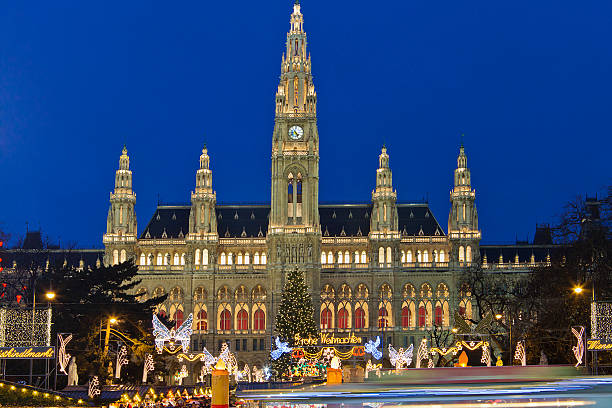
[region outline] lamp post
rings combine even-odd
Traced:
[[[118,320],[114,317],[108,317],[107,320],[105,338],[104,347],[104,351],[103,353],[105,357],[108,353],[108,351],[110,336],[110,328],[111,324],[115,324]]]
[[[511,314],[508,314],[508,318],[509,336],[509,353],[510,365],[513,365],[513,361],[512,348],[513,347],[512,342],[512,321],[510,315]],[[503,318],[503,314],[499,313],[495,314],[495,319],[499,321]]]
[[[592,301],[594,304],[596,300],[595,289],[595,280],[596,279],[592,278],[592,283],[591,287],[592,291]],[[593,367],[593,371],[597,374],[596,362],[597,360],[597,353],[596,351],[592,351],[593,355],[593,363],[592,361]],[[573,288],[573,292],[577,295],[583,294],[584,290],[581,286],[578,285]],[[588,365],[587,361],[588,351],[587,347],[585,347],[585,354],[584,352],[585,360],[585,366],[588,371]],[[586,338],[587,336],[585,334],[585,344],[586,342]]]

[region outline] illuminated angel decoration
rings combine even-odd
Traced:
[[[399,348],[399,350],[395,350],[392,345],[389,344],[388,349],[389,347],[389,355],[390,363],[398,370],[407,367],[411,364],[413,355],[413,347],[412,343],[405,351],[403,348]]]
[[[573,352],[577,360],[575,367],[578,367],[582,362],[583,357],[584,353],[584,339],[583,337],[585,329],[583,326],[579,326],[580,331],[573,327],[571,329],[573,333],[577,340],[577,345],[572,347]]]
[[[282,354],[286,353],[290,353],[292,350],[292,348],[288,346],[288,342],[284,342],[280,341],[279,337],[277,336],[275,340],[276,345],[276,349],[271,351],[271,359],[276,360],[282,356]]]
[[[68,373],[66,369],[70,360],[71,355],[66,352],[66,345],[70,342],[72,338],[72,333],[65,338],[62,337],[62,334],[58,334],[58,341],[60,346],[58,353],[58,363],[60,367],[59,370],[60,371],[67,375]]]
[[[382,356],[382,352],[378,350],[381,341],[379,336],[377,336],[375,341],[371,340],[370,340],[366,343],[364,348],[366,353],[368,353],[372,355],[372,356],[375,360],[379,360]]]
[[[158,319],[157,315],[153,314],[153,334],[155,337],[155,345],[157,352],[161,354],[166,341],[176,341],[181,343],[183,352],[187,352],[189,349],[190,339],[192,332],[193,314],[190,314],[180,327],[176,331],[174,328],[169,329]]]

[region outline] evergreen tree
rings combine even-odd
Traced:
[[[309,292],[302,273],[297,268],[289,272],[283,289],[281,302],[276,319],[276,334],[283,341],[288,342],[290,346],[294,346],[294,338],[297,333],[302,337],[317,336],[317,329],[314,317],[314,309],[311,296]],[[271,362],[277,378],[281,378],[289,370],[291,363],[291,356],[287,353],[280,358]]]

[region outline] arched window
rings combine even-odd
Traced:
[[[439,262],[438,254],[437,250],[433,250],[432,253],[433,257],[433,261],[437,263],[438,262]]]
[[[423,255],[423,262],[427,263],[428,261],[429,263],[429,254],[427,250],[424,250]]]
[[[237,262],[235,262],[239,265],[242,265],[243,263],[243,256],[241,252],[240,251],[237,255]]]
[[[170,254],[168,253],[166,253],[164,257],[164,265],[166,265],[166,266],[170,264]]]
[[[244,264],[247,265],[250,263],[250,256],[248,252],[247,251],[244,255]]]
[[[255,311],[254,316],[254,330],[261,331],[265,330],[265,312],[261,309],[259,309]]]
[[[222,265],[226,265],[227,263],[227,258],[225,253],[223,252],[222,251],[220,258],[220,264]]]
[[[195,252],[195,265],[199,265],[200,263],[200,249],[196,249]]]
[[[233,255],[231,252],[227,254],[227,263],[228,265],[232,265],[233,263]]]
[[[203,249],[202,254],[202,265],[208,265],[209,261],[209,253],[208,249]]]
[[[163,255],[160,253],[158,253],[157,256],[157,265],[159,266],[163,265]]]
[[[337,260],[338,264],[342,264],[343,262],[343,255],[342,251],[339,251],[337,255]]]
[[[440,250],[440,254],[439,256],[440,262],[445,262],[445,252],[444,250]]]
[[[231,313],[229,310],[225,309],[221,312],[220,317],[220,329],[223,330],[231,330]]]
[[[173,265],[179,265],[180,263],[180,255],[177,253],[175,253],[174,256],[174,260]]]
[[[418,311],[419,309],[419,317],[418,315],[419,323],[419,327],[425,327],[426,325],[426,309],[424,305],[420,305]]]
[[[338,312],[338,328],[342,329],[346,329],[350,327],[349,322],[349,313],[345,307],[342,307]]]
[[[321,325],[322,329],[326,329],[333,328],[332,312],[331,311],[328,307],[325,307],[321,312]]]
[[[267,261],[266,254],[265,252],[262,252],[261,257],[261,264],[266,264]]]
[[[177,329],[182,325],[184,321],[184,317],[183,312],[181,309],[177,309],[171,319],[175,321],[175,329]]]
[[[392,251],[391,247],[387,247],[386,252],[386,262],[389,267],[392,263]]]
[[[471,246],[467,246],[466,249],[466,262],[472,262],[472,255]]]
[[[459,251],[458,258],[459,262],[463,262],[465,261],[464,248],[465,247],[461,246],[459,247]]]
[[[146,264],[146,256],[143,252],[140,256],[140,262],[139,262],[141,266]]]
[[[385,328],[388,326],[388,322],[387,317],[388,319],[388,313],[385,307],[380,307],[378,313],[378,328]]]
[[[406,261],[406,255],[404,250],[402,250],[401,253],[401,263],[405,263]]]
[[[207,314],[206,310],[202,309],[203,310],[200,310],[197,316],[197,330],[204,331],[208,330],[207,329]]]
[[[113,253],[113,265],[115,265],[119,263],[119,252],[118,250],[114,250]]]
[[[354,254],[354,263],[357,264],[360,262],[359,251],[355,251]]]
[[[326,255],[323,251],[321,254],[321,262],[322,264],[326,264]]]
[[[407,258],[406,256],[407,262],[408,263],[412,263],[413,261],[412,252],[413,251],[409,250],[407,252]]]
[[[366,262],[367,264],[367,260],[366,253],[367,252],[363,251],[361,253],[361,263],[365,264]]]
[[[422,254],[420,250],[417,250],[417,262],[420,263],[422,262]]]
[[[333,254],[330,250],[330,252],[328,252],[327,261],[328,264],[333,264],[334,262],[333,258]]]
[[[153,262],[153,254],[149,253],[147,256],[147,265],[151,265]]]
[[[434,324],[437,326],[442,326],[443,324],[443,312],[442,307],[438,302],[435,307],[434,318]]]
[[[254,264],[258,265],[259,263],[260,265],[260,257],[259,252],[255,252],[254,257]]]
[[[366,315],[364,309],[361,307],[357,307],[355,310],[355,328],[358,329],[362,329],[366,327],[365,322],[366,324]]]
[[[240,330],[248,330],[248,314],[246,310],[242,309],[238,312],[237,317],[237,329]]]
[[[344,258],[344,262],[348,264],[349,263],[351,263],[350,255],[349,251],[345,251]]]
[[[402,328],[409,328],[410,326],[410,310],[408,306],[404,306],[401,311],[401,322]]]
[[[186,258],[186,254],[184,253],[181,254],[180,264],[184,266],[185,264]]]
[[[385,252],[383,247],[379,247],[379,264],[380,266],[384,265],[385,257]]]

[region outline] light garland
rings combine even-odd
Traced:
[[[288,347],[288,342],[283,342],[279,340],[281,339],[277,336],[275,340],[276,348],[276,349],[271,351],[271,356],[272,360],[276,360],[282,356],[282,354],[286,353],[290,353],[292,351],[292,347]]]
[[[391,365],[395,366],[396,370],[399,370],[410,365],[412,361],[413,353],[413,343],[405,350],[403,348],[399,348],[399,350],[395,350],[390,343],[388,347],[389,351],[389,357]]]
[[[59,345],[58,357],[59,371],[63,372],[64,374],[68,375],[68,372],[66,371],[71,355],[66,352],[66,345],[70,342],[72,338],[72,334],[70,334],[65,338],[63,338],[62,334],[58,334],[58,341]]]
[[[204,347],[201,353],[193,354],[187,354],[183,353],[176,355],[179,362],[186,360],[190,362],[193,362],[198,360],[203,362],[207,365],[211,366],[215,364],[217,360],[208,350]]]
[[[595,339],[612,340],[612,302],[591,302],[591,338]]]
[[[169,329],[158,319],[157,315],[153,314],[153,334],[155,337],[155,344],[157,352],[161,354],[164,347],[164,343],[167,341],[176,341],[181,343],[183,352],[188,352],[191,337],[193,329],[192,327],[193,323],[193,313],[191,313],[181,326],[176,331],[174,328]]]
[[[574,327],[570,328],[575,337],[577,341],[577,345],[572,347],[572,350],[577,360],[575,367],[578,367],[582,362],[583,357],[584,353],[584,333],[585,329],[584,326],[579,326],[579,331]]]
[[[516,351],[515,349],[514,359],[522,361],[521,362],[522,366],[526,366],[526,358],[525,341],[523,340],[518,342],[517,341]]]
[[[115,378],[120,379],[122,366],[128,364],[127,352],[127,348],[126,346],[122,346],[118,352],[117,355],[116,363]]]
[[[90,379],[88,389],[88,395],[90,399],[93,399],[100,395],[99,381],[97,376],[95,376]]]
[[[22,347],[51,346],[51,309],[38,309],[33,312],[31,309],[16,309],[0,308],[0,347]]]
[[[143,370],[142,383],[146,385],[148,373],[154,370],[154,364],[153,357],[151,354],[147,354],[145,360]]]
[[[381,339],[380,341],[380,336],[377,336],[375,341],[371,340],[370,340],[365,344],[364,348],[365,352],[371,354],[372,356],[375,360],[379,360],[382,356],[382,352],[377,349],[380,345]]]

